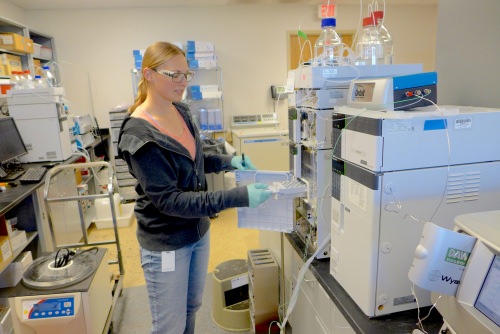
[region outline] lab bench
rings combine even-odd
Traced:
[[[26,231],[27,238],[27,242],[21,247],[12,251],[12,256],[0,262],[0,273],[4,270],[11,261],[24,250],[31,249],[34,259],[39,252],[48,252],[53,250],[51,236],[49,232],[48,219],[45,206],[43,193],[44,179],[41,182],[35,183],[22,184],[16,180],[11,182],[14,186],[7,186],[6,190],[0,193],[0,217],[4,216],[7,219],[14,217],[18,218],[18,228]],[[95,141],[86,148],[92,160],[100,160],[102,154],[107,155],[109,151],[109,134],[103,133],[101,137],[95,139]],[[81,157],[78,155],[74,155],[60,163],[65,164],[71,164],[77,161]],[[35,162],[37,163],[22,164],[22,167],[26,168],[41,166],[46,164],[46,162]],[[35,240],[39,242],[32,242]]]
[[[330,273],[330,259],[315,260],[311,264],[305,275],[304,280],[300,283],[301,291],[295,307],[297,308],[292,314],[290,321],[293,333],[302,333],[306,328],[309,332],[330,334],[343,333],[373,334],[390,333],[411,333],[417,328],[418,318],[423,319],[428,313],[431,307],[424,307],[420,309],[420,316],[416,309],[373,318],[367,317]],[[303,264],[304,244],[296,234],[286,234],[285,253],[285,276],[288,284],[297,287],[293,281],[294,271],[298,270],[298,263]],[[439,333],[444,320],[437,310],[433,309],[429,317],[423,321],[424,329],[430,334]],[[290,297],[291,290],[288,286],[288,298]],[[311,305],[306,305],[309,300]],[[292,259],[286,258],[291,255]]]

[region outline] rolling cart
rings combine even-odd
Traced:
[[[45,178],[44,197],[50,232],[54,251],[63,253],[75,249],[76,254],[63,272],[66,276],[55,279],[62,284],[53,283],[52,276],[58,276],[59,268],[54,268],[53,254],[40,259],[40,270],[48,273],[49,278],[44,282],[37,282],[39,275],[35,273],[33,281],[26,285],[26,277],[23,277],[23,285],[19,295],[9,301],[14,312],[14,328],[16,333],[61,333],[104,334],[111,332],[113,312],[123,288],[124,272],[117,225],[117,209],[114,205],[115,182],[113,167],[106,161],[97,162],[68,164],[55,166],[47,172]],[[110,204],[113,235],[109,240],[92,242],[87,230],[95,213],[94,202],[98,199],[108,199]],[[116,258],[108,259],[108,250],[113,251],[116,246]],[[111,272],[110,266],[118,265],[118,271]],[[88,267],[92,268],[90,274],[81,274]],[[78,216],[79,226],[75,223],[75,215]],[[77,277],[84,277],[77,281]]]

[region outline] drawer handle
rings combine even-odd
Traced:
[[[311,283],[318,281],[315,279],[308,279],[304,278],[304,282]]]

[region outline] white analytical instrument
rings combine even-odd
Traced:
[[[500,135],[495,125],[500,123],[500,110],[484,108],[453,106],[440,106],[440,112],[433,107],[425,107],[418,111],[406,112],[380,112],[344,107],[336,108],[333,123],[334,157],[332,167],[331,248],[330,261],[330,272],[367,316],[373,317],[416,308],[416,297],[420,307],[431,305],[430,292],[416,287],[414,296],[411,288],[412,284],[408,277],[408,271],[425,222],[430,221],[444,228],[453,229],[453,219],[460,214],[497,209],[500,196],[500,151],[496,148]]]
[[[64,89],[60,87],[28,89],[9,90],[7,94],[7,101],[10,115],[14,118],[18,127],[24,142],[28,150],[27,154],[19,159],[23,162],[64,161],[72,155],[73,149],[68,116],[64,106]]]
[[[443,317],[445,323],[443,327],[452,333],[461,334],[475,333],[488,334],[500,333],[500,211],[488,211],[461,215],[455,218],[455,230],[468,235],[477,239],[473,248],[467,259],[466,265],[455,295],[441,295],[437,293],[432,294],[433,303],[437,301],[436,307]]]
[[[250,121],[245,121],[249,116],[243,118],[243,116],[234,116],[232,134],[233,140],[232,145],[240,155],[243,154],[251,159],[252,163],[260,170],[279,171],[290,171],[288,154],[289,150],[288,139],[288,130],[276,127],[277,123],[275,121],[274,114],[263,115],[263,120],[254,122]]]
[[[289,119],[290,161],[291,169],[295,176],[302,179],[308,185],[308,196],[299,199],[297,214],[294,230],[307,247],[311,254],[316,253],[318,258],[330,258],[330,247],[329,243],[323,249],[316,252],[319,245],[331,235],[331,193],[332,173],[331,168],[332,150],[336,143],[333,139],[333,133],[336,129],[332,126],[333,116],[337,108],[346,105],[349,100],[349,90],[355,80],[385,80],[385,82],[393,82],[395,76],[421,76],[422,66],[418,64],[405,64],[403,65],[352,66],[338,66],[326,67],[306,66],[300,67],[295,71],[294,96],[288,111]]]
[[[36,259],[23,275],[23,282],[8,292],[8,299],[14,326],[14,333],[31,334],[102,334],[108,318],[111,314],[112,296],[110,277],[107,262],[105,258],[106,248],[97,248],[76,256],[66,265],[62,267],[55,267],[53,255]],[[63,249],[59,254],[64,254]]]
[[[431,105],[437,103],[437,72],[425,72],[421,73],[385,78],[381,78],[361,79],[355,80],[350,84],[347,104],[352,107],[373,109],[382,111],[389,110],[406,110]]]

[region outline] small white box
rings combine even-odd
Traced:
[[[42,45],[41,44],[33,43],[34,49],[33,57],[40,57],[41,53],[41,49]]]
[[[10,236],[11,249],[14,251],[19,248],[24,246],[27,242],[27,238],[26,233],[24,230],[13,230]]]
[[[196,52],[214,52],[215,50],[214,43],[209,41],[198,41],[188,40],[187,43],[186,47],[186,51],[189,53]]]
[[[20,254],[14,261],[9,264],[6,268],[0,275],[0,288],[10,287],[14,287],[19,283],[22,278],[24,272],[33,261],[31,251],[27,251]]]
[[[117,227],[125,227],[130,226],[134,218],[134,209],[135,203],[128,203],[126,204],[121,204],[121,214],[116,217],[117,223]],[[107,218],[94,219],[93,223],[94,222],[97,229],[112,228],[113,226],[113,222],[111,217],[105,217]]]
[[[43,58],[48,59],[52,59],[52,54],[53,56],[52,50],[51,48],[43,46],[41,46],[40,51],[40,57]]]
[[[216,68],[217,66],[217,61],[215,60],[190,60],[188,61],[190,69],[191,68]]]

